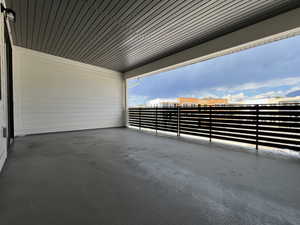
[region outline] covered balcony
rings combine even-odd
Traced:
[[[146,116],[141,114],[141,109],[128,109],[128,79],[150,75],[243,50],[300,34],[300,2],[296,0],[260,1],[239,0],[229,1],[207,0],[200,1],[188,0],[133,1],[109,0],[1,0],[0,43],[1,70],[0,127],[0,225],[36,224],[48,225],[85,224],[294,224],[300,224],[299,134],[299,105],[293,107],[292,118],[284,111],[277,120],[283,119],[289,128],[276,127],[278,121],[268,121],[274,112],[267,114],[263,108],[257,108],[266,121],[256,117],[256,108],[248,118],[254,121],[222,128],[213,127],[216,117],[206,113],[202,122],[194,117],[200,118],[200,111],[187,110],[182,116],[186,120],[191,120],[194,124],[182,125],[180,121],[181,113],[178,109],[171,109],[172,116],[163,117],[162,125],[157,122],[158,112],[149,108]],[[251,136],[247,146],[228,145],[213,140],[222,136],[224,141],[233,139],[223,134],[229,129],[241,130],[233,138],[244,139]],[[275,154],[254,148],[261,145],[269,141],[268,147],[287,147],[294,152],[294,156]],[[204,140],[179,135],[186,134],[208,138]],[[271,130],[260,130],[261,126],[273,126]],[[248,133],[243,128],[251,126]],[[132,130],[131,125],[140,128]],[[268,131],[269,136],[261,138]],[[246,115],[238,115],[240,120]]]

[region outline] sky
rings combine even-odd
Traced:
[[[128,82],[129,106],[145,104],[150,100],[161,98],[194,97],[199,98],[209,97],[228,98],[232,101],[238,101],[244,99],[262,98],[284,96],[289,93],[300,89],[300,36],[290,38],[278,41],[246,50],[186,66],[169,71],[136,79],[130,79]]]

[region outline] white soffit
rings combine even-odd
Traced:
[[[123,76],[128,79],[155,74],[166,71],[171,70],[184,66],[196,63],[217,57],[233,53],[283,39],[295,36],[300,34],[300,8],[298,8],[277,16],[231,33],[191,48],[153,62],[127,72]]]

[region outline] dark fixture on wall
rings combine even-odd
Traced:
[[[4,11],[6,18],[8,18],[10,21],[15,22],[16,20],[16,13],[11,9],[7,8],[6,9],[2,3],[1,4],[1,10],[2,14]]]

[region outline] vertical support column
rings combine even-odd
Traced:
[[[180,136],[180,107],[178,104],[177,109],[177,136]]]
[[[158,123],[157,110],[157,105],[155,108],[155,124],[156,130],[156,134],[157,136],[158,128]]]
[[[211,143],[212,135],[212,113],[211,104],[209,107],[209,137]]]
[[[141,132],[141,108],[139,108],[139,129]]]
[[[128,127],[129,125],[129,116],[128,101],[128,87],[127,83],[128,81],[127,79],[123,79],[124,89],[124,93],[123,104],[125,114],[124,117],[125,122],[124,120],[125,127]]]
[[[259,105],[256,105],[256,149],[258,152],[258,146],[259,132]]]

